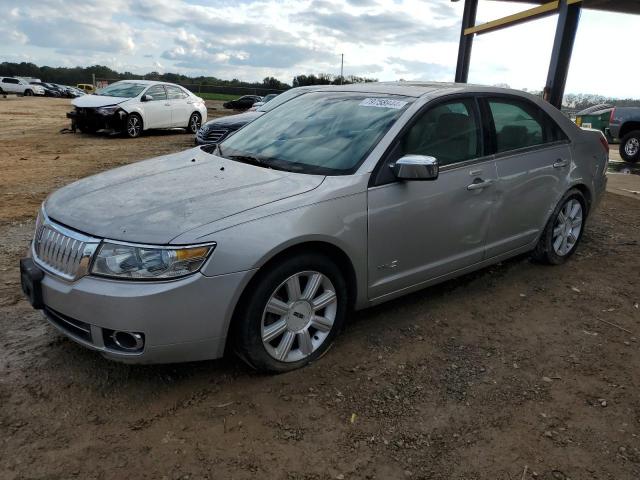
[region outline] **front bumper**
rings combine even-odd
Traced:
[[[45,316],[53,326],[79,344],[101,353],[108,358],[129,363],[172,363],[219,358],[224,354],[227,332],[236,302],[252,272],[248,271],[210,277],[198,273],[179,280],[163,282],[142,282],[116,281],[87,276],[72,283],[63,280],[46,272],[41,282]],[[140,352],[130,353],[118,349],[108,340],[112,331],[140,332],[144,338],[144,346]]]
[[[76,107],[73,111],[66,114],[67,118],[71,119],[72,125],[72,129],[79,128],[86,131],[93,131],[106,130],[116,132],[124,131],[127,113],[120,109],[116,111],[112,114],[106,115],[100,113],[94,108],[80,108]]]

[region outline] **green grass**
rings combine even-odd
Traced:
[[[241,95],[224,94],[218,93],[198,93],[196,92],[195,94],[206,100],[216,100],[225,101],[232,100],[237,98]]]

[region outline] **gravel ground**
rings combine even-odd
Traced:
[[[24,478],[63,479],[75,478],[350,479],[636,479],[640,478],[640,351],[639,267],[640,201],[608,193],[589,223],[577,255],[563,267],[534,265],[524,256],[369,310],[352,314],[344,333],[323,360],[303,370],[277,376],[257,375],[232,357],[217,361],[164,366],[129,366],[110,362],[60,336],[23,300],[19,291],[17,261],[28,245],[36,209],[48,192],[74,179],[121,164],[189,147],[193,136],[174,132],[153,134],[134,140],[57,133],[66,126],[67,100],[20,98],[0,101],[0,239],[0,377],[0,479]]]

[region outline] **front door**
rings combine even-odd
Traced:
[[[485,243],[495,197],[494,184],[497,179],[494,160],[483,156],[482,131],[475,100],[463,98],[440,103],[419,114],[405,133],[400,136],[368,193],[368,250],[369,296],[372,299],[428,281],[482,261],[484,257]],[[407,154],[429,155],[436,158],[440,166],[440,177],[431,181],[396,181],[388,176],[388,164]]]
[[[171,126],[171,107],[169,102],[163,85],[154,85],[145,92],[145,95],[150,95],[153,99],[142,103],[142,107],[144,111],[144,124],[145,128],[167,128]]]

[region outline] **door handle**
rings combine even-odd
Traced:
[[[167,106],[171,106],[171,104],[170,103],[166,103],[163,105]]]
[[[492,185],[493,184],[493,180],[481,180],[473,183],[467,186],[467,190],[471,191],[484,189]]]
[[[553,163],[553,167],[556,168],[562,168],[567,166],[568,164],[569,166],[569,161],[565,159],[558,159]]]

